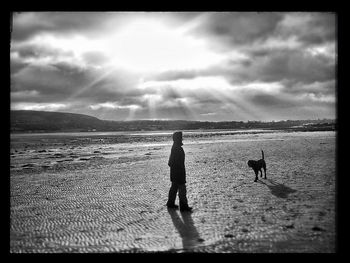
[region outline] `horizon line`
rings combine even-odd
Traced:
[[[101,119],[97,117],[90,115],[81,113],[67,112],[53,111],[33,110],[12,110],[11,108],[11,111],[25,111],[29,112],[30,111],[37,112],[58,113],[62,113],[82,115],[93,117],[98,119],[99,120],[103,121],[122,122],[146,121],[174,121],[195,122],[213,122],[215,123],[222,122],[271,122],[293,121],[305,121],[326,120],[331,120],[336,122],[337,118],[325,118],[327,117],[320,118],[316,118],[310,119],[312,118],[304,119],[290,119],[270,120],[240,120],[220,120],[216,121],[210,120],[194,120],[174,119],[145,119],[125,120],[119,120]]]

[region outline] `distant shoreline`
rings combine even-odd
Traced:
[[[102,136],[107,135],[105,136],[111,135],[114,133],[122,135],[124,134],[141,135],[145,133],[149,133],[162,135],[167,134],[171,134],[174,130],[131,130],[119,131],[121,130],[115,131],[87,131],[75,130],[53,131],[44,131],[38,130],[40,131],[11,131],[10,134],[13,135],[39,135],[48,134],[53,135],[57,134],[58,135],[78,133],[95,136]],[[260,128],[256,129],[252,128],[252,129],[247,128],[243,129],[193,129],[189,130],[185,129],[178,129],[187,132],[239,132],[237,133],[243,132],[254,133],[267,132],[271,131],[272,132],[276,131],[283,132],[283,131],[288,132],[308,132],[331,131],[337,131],[336,127],[324,126],[317,127],[299,127],[277,128]]]
[[[122,121],[112,121],[102,120],[88,115],[54,112],[32,111],[11,111],[11,118],[10,133],[37,133],[78,132],[134,132],[188,130],[202,131],[203,130],[247,130],[256,129],[279,130],[306,131],[337,130],[337,125],[336,120],[332,119],[302,120],[287,120],[263,122],[264,121],[221,121],[217,122],[201,121],[179,120],[144,120]]]

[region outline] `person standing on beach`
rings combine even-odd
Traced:
[[[173,145],[171,149],[171,153],[169,159],[168,164],[170,167],[170,177],[171,185],[168,196],[167,207],[176,209],[179,207],[175,203],[176,196],[177,192],[179,197],[180,211],[192,211],[192,207],[188,207],[188,201],[186,195],[186,182],[185,159],[185,155],[184,151],[182,147],[183,143],[182,142],[182,132],[178,131],[173,133]]]

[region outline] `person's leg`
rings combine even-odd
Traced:
[[[178,186],[179,191],[178,195],[179,195],[180,210],[183,211],[191,211],[189,210],[193,209],[188,206],[187,194],[186,185],[184,184],[182,184]]]
[[[176,196],[178,189],[178,185],[175,183],[173,181],[169,190],[167,205],[169,207],[174,207],[175,209],[176,205],[175,204]]]

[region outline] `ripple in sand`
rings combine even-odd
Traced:
[[[26,168],[24,167],[35,167],[35,165],[31,163],[27,163],[29,164],[25,164],[20,167]]]

